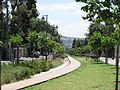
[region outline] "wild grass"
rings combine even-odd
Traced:
[[[1,84],[3,84],[1,85],[10,83],[25,79],[30,78],[32,75],[37,74],[41,72],[43,72],[47,71],[52,68],[56,67],[62,64],[63,64],[63,60],[62,59],[52,60],[49,59],[48,61],[42,60],[26,61],[22,61],[18,64],[13,64],[15,65],[11,64],[2,64],[1,67]]]

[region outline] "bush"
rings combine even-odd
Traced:
[[[14,73],[14,77],[15,77],[17,81],[27,78],[30,78],[31,74],[31,72],[29,68],[25,67],[25,68],[20,69],[22,70],[18,70]]]
[[[1,75],[1,84],[5,84],[21,80],[28,78],[30,78],[30,76],[41,72],[48,71],[49,69],[62,64],[63,63],[58,62],[61,60],[52,60],[48,61],[42,60],[36,60],[32,61],[22,61],[18,64],[13,64],[15,65],[11,64],[2,64]]]
[[[15,66],[8,64],[10,65],[2,65],[1,74],[1,83],[4,84],[5,84],[17,81],[22,79],[29,78],[31,74],[30,73],[30,69],[26,67],[23,67]]]
[[[15,81],[15,79],[11,73],[7,73],[3,75],[1,75],[1,84],[7,84],[13,82],[11,81]]]

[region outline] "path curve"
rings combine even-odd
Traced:
[[[15,90],[20,89],[34,85],[47,81],[58,77],[62,76],[71,72],[75,70],[80,67],[81,63],[78,61],[69,56],[68,55],[68,60],[65,60],[63,65],[57,67],[50,70],[46,72],[43,72],[39,74],[34,75],[32,78],[23,80],[18,82],[13,83],[4,85],[2,86],[2,90]]]

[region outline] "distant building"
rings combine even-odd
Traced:
[[[72,44],[74,39],[73,37],[68,37],[62,36],[60,39],[62,43],[63,44],[65,49],[69,49],[72,48]]]

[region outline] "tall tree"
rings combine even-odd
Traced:
[[[11,35],[10,37],[10,41],[13,46],[13,48],[16,47],[17,49],[17,65],[19,62],[19,48],[23,40],[21,36],[17,34],[15,35]]]
[[[110,21],[108,22],[112,22],[117,26],[116,29],[117,29],[119,34],[118,36],[119,40],[118,38],[117,49],[116,64],[116,85],[115,90],[118,90],[118,68],[119,70],[118,66],[119,62],[119,56],[118,58],[119,53],[120,37],[120,12],[119,14],[120,8],[120,1],[118,0],[76,0],[77,2],[81,2],[85,3],[85,7],[84,5],[81,9],[86,12],[87,12],[87,15],[84,17],[82,18],[87,19],[90,21],[104,22],[102,21],[106,22]]]
[[[72,48],[75,48],[76,39],[73,40]]]
[[[38,14],[36,7],[36,0],[27,0],[27,3],[25,4],[23,4],[21,0],[19,4],[17,3],[13,5],[11,3],[12,9],[12,13],[11,11],[12,16],[10,26],[10,31],[13,31],[11,32],[10,33],[10,34],[14,34],[19,33],[24,39],[24,41],[22,42],[26,43],[26,39],[25,36],[26,38],[28,31],[29,33],[29,22],[32,17],[36,17],[35,18],[39,15]]]
[[[111,38],[111,34],[112,32],[113,34],[114,30],[113,24],[109,23],[111,22],[108,23],[108,22],[104,24],[96,23],[98,22],[94,22],[92,23],[91,23],[88,30],[89,30],[88,37],[89,38],[93,35],[94,37],[94,32],[98,32],[104,37],[100,37],[103,38],[100,40],[102,40],[101,44],[102,43],[101,46],[102,44],[101,48],[102,47],[105,54],[106,59],[105,57],[105,63],[108,64],[108,54],[110,54],[109,51],[112,50],[115,44],[114,44],[110,41],[109,40],[108,38]],[[103,41],[107,40],[108,40],[107,42],[103,42]],[[116,38],[112,38],[113,39],[114,39]],[[95,37],[94,39],[96,39]],[[113,55],[112,53],[111,55]]]

